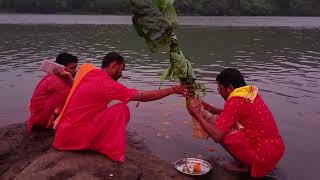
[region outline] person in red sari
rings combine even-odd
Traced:
[[[65,66],[65,71],[59,73],[53,74],[47,74],[38,84],[34,92],[29,105],[30,116],[27,122],[27,128],[30,133],[33,127],[49,128],[52,124],[55,117],[63,107],[71,88],[73,81],[73,77],[75,74],[78,61],[78,58],[68,53],[60,53],[56,58],[56,63],[60,64]]]
[[[172,87],[159,90],[145,91],[129,88],[117,82],[122,75],[122,71],[125,70],[125,61],[122,56],[115,52],[110,52],[103,59],[101,68],[96,68],[91,64],[83,64],[78,71],[72,88],[61,114],[54,123],[54,128],[56,128],[56,132],[53,145],[56,149],[63,150],[90,150],[99,152],[115,161],[124,162],[125,158],[126,138],[126,126],[130,118],[130,112],[127,103],[131,101],[140,101],[144,102],[157,100],[173,94],[179,94],[184,96],[188,95],[192,95],[193,91],[189,91],[182,85],[177,85]],[[120,103],[109,105],[114,101],[120,101]]]
[[[282,138],[279,133],[274,117],[258,92],[258,88],[255,86],[247,86],[242,74],[236,69],[228,68],[223,71],[217,76],[216,80],[218,84],[218,90],[220,94],[226,101],[223,110],[215,107],[203,101],[197,99],[193,100],[188,109],[191,115],[198,120],[201,125],[207,132],[214,141],[221,144],[237,161],[226,166],[225,167],[229,170],[242,171],[249,171],[252,177],[263,177],[274,170],[274,169],[284,153],[285,147]],[[201,106],[205,109],[213,114],[220,114],[214,121],[209,121],[202,115]]]

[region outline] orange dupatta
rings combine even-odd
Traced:
[[[76,75],[73,85],[69,94],[67,98],[63,108],[59,116],[58,117],[54,122],[53,129],[56,129],[61,120],[62,117],[65,112],[67,106],[68,106],[70,99],[80,83],[83,78],[92,70],[96,69],[96,68],[93,64],[87,63],[86,63],[82,65]]]

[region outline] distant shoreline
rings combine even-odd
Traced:
[[[178,16],[178,25],[199,26],[234,27],[284,27],[307,28],[320,28],[320,17],[309,17],[277,16]],[[125,15],[86,15],[64,14],[24,14],[6,13],[2,13],[0,16],[0,24],[27,24],[36,25],[40,24],[65,25],[70,25],[74,24],[81,25],[132,25],[131,16]]]
[[[0,16],[4,14],[23,14],[42,15],[94,15],[113,16],[131,16],[131,14],[129,13],[121,12],[113,13],[107,14],[109,13],[104,13],[84,11],[62,11],[51,13],[53,12],[47,12],[49,13],[43,12],[31,12],[25,11],[25,12],[13,10],[0,10]],[[320,16],[305,15],[301,16],[289,15],[258,15],[254,16],[246,15],[219,15],[211,16],[198,14],[188,13],[182,13],[177,15],[183,17],[185,16],[190,17],[297,17],[314,18],[319,17],[320,19]]]

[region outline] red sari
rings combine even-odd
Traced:
[[[104,71],[100,69],[93,69],[90,67],[84,74],[85,68],[89,64],[85,64],[80,69],[76,77],[76,79],[62,113],[59,117],[57,123],[55,121],[56,133],[53,145],[56,148],[62,150],[92,150],[100,152],[113,160],[123,162],[125,159],[126,135],[126,126],[130,118],[130,112],[127,103],[137,92],[137,90],[128,88],[115,81]],[[109,107],[109,103],[114,100],[118,100],[123,102]]]
[[[219,117],[216,122],[216,127],[222,131],[227,133],[223,139],[222,145],[237,159],[243,163],[251,167],[251,176],[256,177],[263,177],[272,171],[284,153],[285,147],[272,114],[261,97],[258,94],[253,102],[248,101],[242,97],[232,97],[227,100],[225,104],[223,113]],[[244,128],[233,131],[231,130],[237,125],[238,121]]]
[[[30,102],[29,109],[31,114],[27,123],[27,127],[29,132],[31,132],[33,126],[38,126],[46,128],[50,126],[49,121],[50,117],[53,115],[56,108],[62,109],[63,106],[71,89],[71,85],[70,85],[62,79],[56,75],[48,74],[40,81],[35,90]]]

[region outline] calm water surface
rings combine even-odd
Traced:
[[[286,145],[285,155],[277,169],[278,174],[277,179],[297,180],[302,179],[317,180],[320,175],[318,168],[320,147],[319,141],[320,117],[320,29],[315,28],[251,27],[180,26],[177,33],[184,53],[193,63],[194,70],[199,80],[206,84],[208,94],[204,99],[222,108],[224,102],[216,91],[215,76],[226,67],[234,67],[240,69],[245,76],[248,84],[254,84],[258,86],[261,94],[274,115]],[[120,82],[130,87],[145,90],[158,89],[161,73],[169,64],[168,54],[164,51],[157,54],[152,54],[146,51],[144,42],[129,25],[25,25],[1,24],[0,32],[0,126],[26,121],[28,114],[28,104],[36,84],[45,74],[39,70],[39,65],[44,58],[54,58],[60,51],[68,51],[78,56],[81,63],[88,59],[99,67],[102,57],[109,51],[119,51],[128,61],[124,77]],[[155,102],[141,103],[137,108],[135,103],[130,103],[132,115],[128,129],[137,132],[139,139],[145,142],[150,151],[164,160],[173,161],[182,157],[184,152],[191,156],[206,158],[210,157],[229,158],[223,149],[211,140],[205,141],[193,139],[191,135],[191,119],[184,106],[184,99],[176,96],[172,96]],[[216,152],[209,152],[208,147],[216,147]],[[177,82],[169,81],[164,85],[169,86]]]

